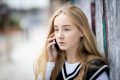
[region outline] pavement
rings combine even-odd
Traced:
[[[28,31],[28,33],[26,37],[24,33],[24,38],[22,34],[22,37],[21,34],[14,34],[11,39],[11,42],[12,46],[10,54],[11,58],[9,61],[5,60],[5,58],[2,59],[2,56],[0,59],[0,80],[34,80],[33,64],[35,59],[36,59],[36,58],[40,53],[40,51],[44,44],[43,44],[45,40],[46,36],[47,28],[45,25],[39,25],[41,26],[34,27],[30,29],[26,30]]]

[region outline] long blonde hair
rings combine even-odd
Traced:
[[[84,35],[81,40],[80,45],[77,51],[78,54],[79,52],[80,61],[82,65],[83,63],[83,66],[82,66],[80,71],[79,74],[76,79],[79,80],[83,80],[87,71],[87,67],[84,65],[91,60],[96,58],[103,59],[105,62],[105,60],[101,54],[100,53],[97,47],[96,39],[90,27],[87,19],[84,13],[79,8],[74,5],[70,4],[68,6],[68,4],[58,10],[54,13],[50,20],[49,27],[50,28],[48,34],[48,38],[50,34],[54,32],[54,20],[56,17],[57,16],[62,13],[66,14],[66,15],[77,28],[78,26],[78,29],[82,30],[82,31]],[[39,73],[42,76],[42,80],[45,80],[45,74],[46,64],[48,57],[46,49],[47,43],[46,41],[46,43],[43,50],[42,55],[38,57],[38,58],[35,65],[35,80],[37,80]],[[61,69],[63,64],[66,57],[65,52],[60,50],[59,47],[57,47],[58,53],[62,53],[58,55],[57,60],[55,64],[55,66],[52,72],[51,79],[54,80],[55,80],[58,74],[58,73]]]

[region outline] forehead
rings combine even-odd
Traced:
[[[63,25],[73,25],[73,24],[68,17],[68,16],[65,15],[67,14],[62,13],[61,14],[55,17],[54,21],[54,25],[60,26]]]

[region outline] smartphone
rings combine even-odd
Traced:
[[[58,55],[62,55],[60,54],[63,53],[63,50],[60,49],[56,41],[56,40],[55,38],[56,45],[55,43],[55,47],[58,53]]]
[[[58,51],[59,47],[57,43],[55,38],[56,45],[55,43],[55,47]]]

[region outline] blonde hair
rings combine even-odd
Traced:
[[[66,15],[70,20],[78,29],[82,30],[82,31],[84,35],[81,40],[80,45],[77,51],[77,52],[81,54],[79,54],[81,64],[83,64],[83,66],[82,66],[80,71],[79,74],[76,79],[79,80],[83,80],[85,77],[85,75],[87,71],[86,63],[93,59],[99,59],[97,58],[105,60],[101,54],[100,53],[97,47],[96,39],[90,27],[87,19],[84,13],[79,8],[74,5],[70,4],[68,6],[68,4],[58,10],[54,13],[50,20],[49,27],[50,28],[48,34],[48,38],[50,34],[54,32],[54,20],[56,17],[57,16],[62,13],[66,14]],[[45,75],[46,63],[48,58],[46,49],[47,43],[46,41],[46,44],[44,48],[41,56],[39,56],[36,62],[35,69],[35,80],[37,80],[39,74],[41,74],[43,79],[41,80],[45,80]],[[61,69],[63,65],[64,61],[66,57],[66,55],[64,54],[62,54],[66,52],[62,51],[58,48],[57,47],[58,53],[61,53],[61,54],[58,55],[57,60],[55,64],[55,66],[52,72],[51,79],[54,80],[55,80],[58,74],[58,73]]]

